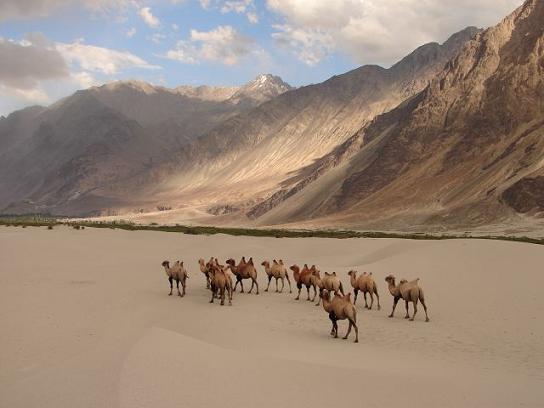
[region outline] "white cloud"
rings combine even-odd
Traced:
[[[121,51],[90,45],[84,44],[82,38],[71,43],[57,43],[56,48],[71,65],[77,64],[82,69],[87,71],[103,73],[103,74],[112,75],[129,68],[152,69],[160,69],[160,67],[149,63],[137,56],[127,51]]]
[[[179,31],[179,26],[177,24],[173,23],[171,26],[171,28],[175,31]]]
[[[153,42],[156,44],[159,44],[167,37],[163,34],[159,33],[155,33],[149,37],[148,38]]]
[[[131,38],[135,35],[137,31],[136,28],[133,27],[131,28],[126,32],[126,36],[129,38]]]
[[[189,40],[179,41],[174,49],[167,52],[166,57],[186,63],[191,64],[195,64],[204,61],[218,62],[227,65],[235,65],[244,57],[253,52],[257,49],[254,43],[250,38],[246,37],[241,34],[231,26],[220,26],[215,29],[207,32],[195,30],[191,30],[190,36]]]
[[[228,0],[222,2],[220,9],[222,13],[227,13],[231,12],[240,13],[245,13],[248,8],[254,4],[252,0]]]
[[[17,43],[5,40],[0,38],[0,84],[26,92],[36,88],[39,81],[50,79],[56,79],[70,76],[68,66],[60,53],[56,50],[34,45],[27,39]]]
[[[486,27],[494,24],[521,4],[523,0],[333,0],[267,0],[267,8],[281,17],[282,23],[275,25],[276,32],[272,35],[279,43],[292,49],[299,59],[308,64],[315,64],[335,52],[345,53],[358,63],[372,63],[391,64],[425,42],[446,40],[451,34],[470,25]]]
[[[225,14],[233,12],[239,14],[245,13],[248,20],[251,24],[255,24],[259,22],[258,16],[256,12],[256,6],[254,0],[199,0],[202,8],[206,10],[218,10],[222,13]]]
[[[0,21],[39,18],[46,17],[54,13],[59,9],[71,7],[82,7],[94,13],[98,13],[102,14],[115,12],[128,7],[134,4],[134,0],[0,0]]]
[[[143,7],[139,10],[139,14],[143,21],[149,26],[153,28],[157,28],[160,24],[160,23],[159,19],[152,14],[150,7]]]
[[[248,12],[246,15],[248,19],[248,21],[252,24],[257,24],[259,21],[258,15],[254,12]]]

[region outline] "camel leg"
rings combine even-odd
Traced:
[[[223,287],[220,292],[221,292],[221,300],[220,305],[222,306],[224,305],[225,295],[225,288]]]
[[[288,282],[289,286],[289,290],[290,292],[288,293],[292,293],[291,284],[290,279],[288,274],[286,274],[286,278]]]
[[[417,313],[417,306],[418,300],[416,297],[413,302],[413,309],[414,309],[412,318],[410,318],[410,321],[414,321],[415,317]]]
[[[270,274],[268,277],[268,284],[265,290],[265,292],[268,292],[272,277]]]
[[[180,282],[177,278],[176,280],[176,284],[178,293],[178,297],[179,295],[181,298],[181,293],[179,288],[179,284]]]
[[[374,301],[374,297],[372,292],[369,292],[370,297],[371,301],[369,309],[372,310],[373,305]]]
[[[250,290],[249,289],[248,294],[251,294],[252,290],[253,290],[254,284],[255,283],[253,279],[252,278],[252,282]]]
[[[168,278],[170,285],[170,291],[169,296],[173,295],[172,294],[173,288],[173,278],[171,277]]]
[[[182,279],[182,297],[184,297],[186,293],[186,277],[183,281]]]
[[[301,292],[302,286],[300,283],[297,283],[298,293],[297,298],[296,296],[295,300],[299,300]]]
[[[216,294],[215,290],[212,290],[212,294],[211,299],[209,303],[214,303],[214,300],[216,296]]]
[[[281,279],[282,284],[281,291],[280,289],[279,293],[283,293],[284,288],[285,284],[285,281],[283,277]]]
[[[320,297],[319,295],[318,300],[316,304],[315,305],[315,306],[319,306],[321,303],[321,290],[320,292]]]
[[[365,309],[369,309],[367,301],[367,292],[365,291],[363,291],[365,303]]]
[[[356,303],[359,290],[358,289],[354,289],[354,306]]]
[[[276,289],[275,292],[277,293],[279,292],[278,287],[278,278],[275,278]]]
[[[358,327],[355,321],[351,322],[351,319],[350,321],[351,323],[354,328],[355,332],[355,338],[354,342],[357,343],[358,343]]]
[[[314,301],[317,294],[317,291],[316,286],[313,286],[314,291],[314,295],[311,301],[313,302]]]
[[[348,328],[346,333],[344,337],[343,338],[344,340],[347,339],[351,331],[352,327],[352,323],[351,319],[348,319]]]
[[[425,312],[426,318],[426,322],[429,322],[430,321],[427,313],[427,308],[424,300],[421,300],[421,305],[422,303]]]
[[[377,301],[377,310],[381,310],[380,302],[379,297],[377,290],[375,290],[374,294],[376,295]]]
[[[332,325],[330,335],[333,336],[335,335],[335,321],[331,315],[332,314],[329,314],[329,318],[331,321]]]
[[[409,319],[409,302],[407,301],[405,301],[405,305],[406,311],[405,319]]]
[[[260,294],[259,293],[259,288],[258,283],[256,279],[257,278],[252,278],[252,288],[254,283],[256,287],[256,295]]]
[[[229,306],[232,306],[232,294],[233,292],[231,286],[228,290],[229,304]]]
[[[330,311],[329,316],[329,317],[333,324],[333,328],[334,334],[333,333],[334,338],[337,338],[338,336],[338,330],[337,319],[334,313]]]
[[[307,301],[311,301],[310,296],[310,290],[309,286],[306,286],[307,290]]]
[[[400,298],[394,298],[394,302],[391,314],[388,316],[391,318],[393,318],[395,310],[395,309]]]

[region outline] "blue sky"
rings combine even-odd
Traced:
[[[469,25],[484,27],[494,24],[520,4],[519,0],[197,0],[1,0],[0,5],[0,115],[31,104],[48,104],[79,89],[118,79],[139,79],[170,87],[183,84],[196,85],[238,85],[249,81],[260,73],[273,73],[295,86],[316,83],[364,64],[372,63],[388,66],[421,44],[432,41],[442,42],[451,34]]]

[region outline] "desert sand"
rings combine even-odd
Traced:
[[[0,407],[315,407],[340,406],[391,407],[541,407],[544,402],[544,287],[544,247],[531,244],[478,240],[420,241],[384,239],[285,239],[224,236],[196,236],[159,232],[94,229],[0,227]],[[258,265],[261,295],[235,294],[232,307],[207,304],[210,297],[196,259],[213,255],[224,261],[228,257],[252,256],[259,263],[266,258],[283,258],[286,263],[315,263],[323,271],[336,271],[349,288],[348,269],[373,272],[380,291],[382,310],[367,311],[358,303],[359,344],[329,337],[330,323],[322,309],[304,300],[294,301],[295,293],[265,293],[265,272]],[[383,278],[391,272],[399,278],[419,278],[425,291],[431,322],[425,323],[422,308],[414,323],[404,320],[404,305],[400,303],[394,319],[387,318],[393,304]],[[189,270],[187,297],[167,296],[169,289],[161,261],[183,259]],[[345,321],[339,323],[341,336],[347,328]]]

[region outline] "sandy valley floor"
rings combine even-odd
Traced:
[[[0,407],[12,407],[302,407],[357,406],[374,407],[542,407],[544,403],[544,247],[535,245],[481,240],[456,240],[448,241],[293,239],[183,235],[174,233],[93,229],[0,228]],[[295,294],[264,293],[264,273],[259,265],[261,295],[236,294],[233,307],[208,304],[209,296],[195,260],[214,254],[217,258],[252,256],[260,262],[264,258],[281,257],[288,263],[315,263],[323,271],[337,271],[349,288],[346,272],[351,268],[373,272],[380,288],[382,311],[357,309],[361,343],[329,338],[330,323],[323,310],[305,301],[293,301]],[[393,304],[383,279],[389,273],[408,278],[420,277],[426,293],[431,323],[424,323],[422,312],[416,322],[405,321],[401,304],[394,319],[386,318]],[[190,277],[187,297],[167,297],[168,283],[160,262],[180,258],[189,265]],[[346,330],[345,322],[340,323],[341,335]]]

